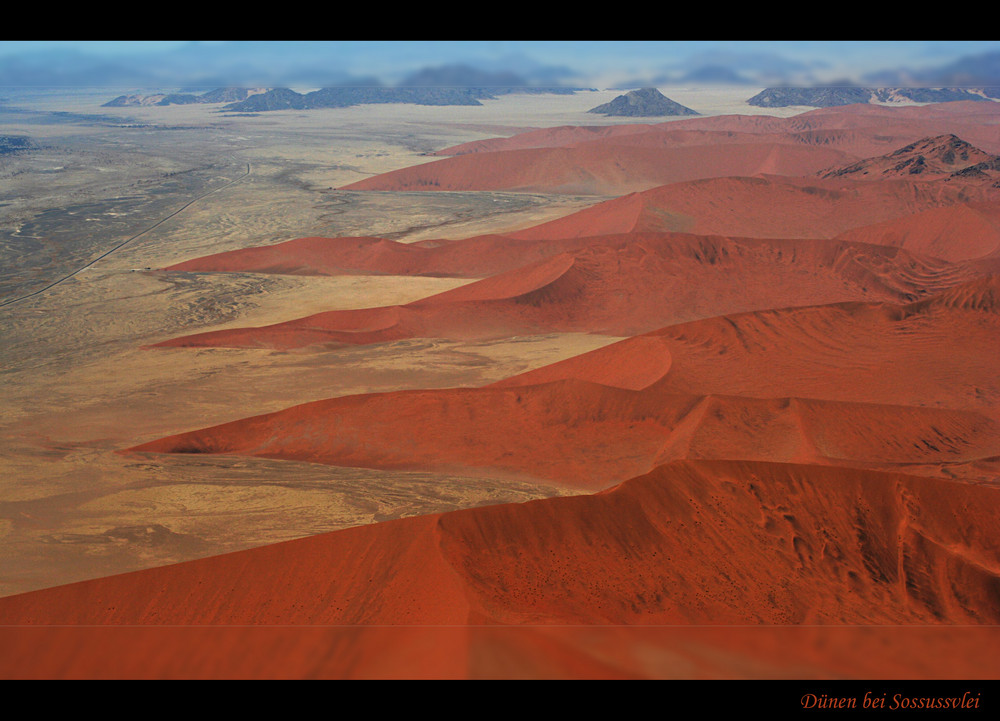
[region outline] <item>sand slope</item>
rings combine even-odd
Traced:
[[[1000,431],[995,399],[1000,398],[1000,364],[994,346],[1000,327],[999,276],[988,276],[910,305],[847,303],[736,314],[675,325],[482,388],[398,392],[330,399],[141,444],[130,451],[185,453],[231,453],[365,467],[499,472],[548,479],[579,488],[601,488],[674,458],[734,458],[878,467],[968,464],[1000,455]]]
[[[618,195],[670,183],[724,176],[750,176],[762,173],[789,175],[806,175],[855,158],[836,150],[818,146],[800,146],[781,143],[765,143],[668,147],[649,147],[603,143],[588,143],[578,146],[516,150],[462,155],[389,172],[345,186],[343,190],[375,190],[384,191],[439,190],[461,191],[482,190],[530,191],[606,195]]]
[[[498,190],[620,194],[665,184],[714,177],[766,174],[800,176],[834,168],[844,168],[873,156],[881,156],[927,138],[957,134],[963,141],[977,146],[983,157],[1000,152],[1000,141],[996,136],[997,113],[995,107],[975,108],[971,105],[995,106],[995,103],[948,103],[949,108],[883,109],[872,112],[860,106],[820,110],[785,119],[759,116],[726,116],[702,117],[665,123],[614,128],[563,127],[531,131],[511,137],[476,142],[444,149],[437,154],[451,156],[442,160],[388,172],[343,187],[350,190],[406,191],[411,190]]]
[[[957,205],[931,209],[868,226],[856,227],[841,234],[838,238],[905,248],[914,252],[955,262],[987,256],[997,257],[1000,253],[1000,207],[995,203],[962,203]]]
[[[535,240],[519,240],[500,235],[485,235],[459,240],[439,240],[404,243],[376,237],[314,237],[294,239],[270,246],[260,246],[209,255],[166,267],[163,271],[194,272],[250,272],[301,275],[419,275],[435,277],[457,277],[480,278],[521,267],[562,252],[589,246],[592,240],[576,238]]]
[[[89,581],[0,599],[0,616],[6,624],[271,624],[660,623],[698,624],[819,623],[996,623],[1000,616],[993,601],[1000,565],[993,538],[1000,529],[1000,489],[939,479],[784,464],[690,461],[667,464],[603,493],[479,508],[387,522],[166,567]]]
[[[1000,197],[1000,190],[987,185],[889,180],[876,183],[837,179],[775,177],[726,177],[668,185],[606,201],[564,217],[509,235],[522,239],[571,237],[607,233],[680,231],[689,233],[770,238],[831,238],[852,229],[932,209],[967,203],[995,204]]]
[[[509,137],[475,141],[443,149],[434,154],[444,156],[532,148],[572,146],[593,141],[612,141],[616,144],[661,145],[703,145],[712,142],[753,142],[754,136],[780,142],[827,145],[864,158],[881,154],[925,137],[954,133],[993,153],[1000,152],[1000,141],[994,132],[1000,116],[994,103],[954,102],[915,107],[886,107],[867,105],[821,108],[786,118],[756,115],[722,115],[669,121],[664,123],[605,126],[562,126],[528,131]]]
[[[601,489],[664,461],[680,458],[730,458],[887,468],[897,464],[959,464],[1000,455],[1000,427],[997,422],[975,411],[793,398],[749,398],[722,395],[696,396],[667,393],[658,388],[636,391],[569,379],[525,386],[400,392],[345,397],[301,405],[285,410],[164,438],[132,448],[128,452],[223,453],[373,468],[495,474],[526,479],[544,479],[582,490]]]
[[[998,263],[967,263],[957,266],[892,248],[840,241],[732,238],[681,234],[632,234],[573,239],[564,244],[582,246],[569,252],[558,252],[563,243],[555,241],[526,241],[490,244],[496,266],[514,265],[523,245],[531,246],[531,255],[554,254],[546,259],[402,306],[326,312],[265,327],[211,331],[161,342],[155,347],[261,347],[287,349],[322,343],[361,345],[419,337],[437,337],[466,340],[495,338],[551,332],[593,332],[619,336],[640,334],[671,324],[735,312],[855,300],[896,302],[917,299],[1000,268]],[[491,263],[484,252],[473,255],[483,265]],[[487,249],[473,239],[452,244],[475,243],[480,252]]]
[[[671,356],[670,372],[656,386],[668,392],[697,392],[767,398],[792,396],[866,403],[879,403],[974,410],[996,416],[1000,391],[995,340],[1000,329],[1000,314],[996,300],[1000,276],[992,275],[960,285],[925,300],[902,305],[853,303],[769,310],[706,319],[664,328],[646,335],[660,340],[662,344],[654,347]],[[502,381],[503,385],[542,382],[573,375],[577,363],[599,354],[617,355],[617,344]]]
[[[995,651],[1000,635],[996,627],[935,625],[791,626],[559,626],[553,625],[417,626],[21,626],[0,628],[5,655],[0,656],[0,674],[7,679],[298,679],[692,679],[796,679],[949,679],[966,682],[973,679],[994,679],[1000,672]]]

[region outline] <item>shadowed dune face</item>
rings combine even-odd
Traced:
[[[851,304],[762,312],[674,326],[657,333],[668,340],[674,363],[663,387],[673,389],[700,387],[712,392],[766,396],[786,395],[932,407],[976,409],[985,413],[996,414],[997,385],[993,378],[997,363],[993,349],[998,320],[996,306],[989,303],[998,282],[995,275],[951,289],[931,299],[902,306]]]
[[[632,234],[573,240],[581,249],[555,254],[561,244],[540,242],[554,256],[403,306],[327,312],[264,327],[211,331],[164,341],[154,347],[253,347],[287,349],[319,344],[364,345],[418,337],[436,337],[465,340],[486,339],[551,332],[591,332],[614,336],[633,335],[689,320],[774,307],[840,302],[849,300],[897,302],[921,298],[995,269],[993,264],[967,264],[956,267],[939,260],[917,256],[901,250],[847,242],[804,240],[762,240],[678,234]],[[508,258],[517,253],[517,243],[505,250]]]

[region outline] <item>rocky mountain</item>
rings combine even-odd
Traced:
[[[397,87],[385,86],[374,76],[354,77],[341,83],[304,94],[286,88],[258,88],[222,87],[198,95],[191,92],[121,95],[106,103],[102,107],[118,107],[207,103],[226,103],[225,111],[256,112],[275,110],[344,107],[366,104],[403,103],[426,105],[481,105],[480,101],[515,92],[569,94],[585,88],[532,85],[521,76],[508,72],[491,73],[465,66],[458,65],[424,69],[406,78]]]
[[[931,103],[950,102],[967,100],[976,101],[988,101],[988,96],[978,89],[946,87],[936,88],[927,88],[909,87],[907,88],[882,88],[874,90],[876,102],[905,102],[909,101],[921,103]]]
[[[995,187],[1000,187],[1000,156],[989,156],[988,159],[955,172],[950,177],[983,181],[991,181]]]
[[[199,102],[207,103],[238,102],[247,99],[249,96],[266,92],[267,88],[257,88],[251,89],[239,87],[224,87],[211,90],[200,96]]]
[[[417,87],[403,88],[381,87],[330,87],[304,94],[298,93],[287,88],[279,88],[251,97],[244,101],[230,104],[224,107],[226,111],[253,112],[286,109],[305,109],[346,107],[365,104],[396,103],[406,103],[424,105],[481,105],[480,98],[493,97],[480,89],[441,87]]]
[[[246,88],[228,87],[214,89],[199,95],[184,92],[180,93],[140,95],[142,94],[122,95],[102,105],[102,107],[119,107],[184,104],[233,102],[242,101],[254,95],[268,92],[268,88]]]
[[[130,107],[156,105],[167,96],[164,94],[154,94],[150,95],[133,94],[129,95],[121,95],[106,103],[100,107]]]
[[[824,178],[839,177],[857,179],[875,179],[908,178],[928,179],[949,177],[961,173],[967,178],[992,177],[991,173],[1000,167],[1000,158],[985,152],[952,134],[925,138],[901,148],[889,154],[860,161],[847,166],[821,171],[820,176]]]
[[[252,112],[290,108],[306,109],[344,107],[367,104],[400,103],[423,105],[482,105],[480,101],[515,92],[570,94],[581,88],[552,88],[509,86],[490,87],[435,85],[415,85],[394,87],[374,86],[345,86],[329,87],[303,94],[284,88],[275,89],[240,102],[225,106],[226,111]]]
[[[915,87],[877,88],[845,85],[798,88],[794,87],[768,88],[748,100],[747,104],[759,107],[784,107],[797,105],[816,107],[828,107],[862,103],[916,102],[925,103],[947,102],[963,100],[982,101],[990,100],[985,92],[971,88],[919,88]]]
[[[699,115],[699,113],[668,98],[654,88],[641,88],[617,97],[610,102],[594,108],[587,112],[609,116],[641,117],[682,116]]]
[[[242,101],[228,104],[223,108],[228,111],[254,112],[287,109],[301,109],[306,107],[304,96],[287,88],[276,88],[250,97]]]

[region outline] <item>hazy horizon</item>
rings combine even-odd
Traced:
[[[361,79],[392,85],[423,69],[464,64],[484,72],[509,74],[529,85],[591,86],[600,88],[678,82],[729,82],[745,84],[813,84],[841,81],[861,84],[872,75],[904,84],[966,78],[947,67],[981,55],[1000,54],[998,41],[382,41],[32,41],[0,42],[0,86],[116,86],[123,87],[205,85],[324,86]],[[996,73],[992,59],[985,70],[991,80]]]

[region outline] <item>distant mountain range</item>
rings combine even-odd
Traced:
[[[199,95],[188,93],[152,94],[148,95],[135,94],[129,95],[121,95],[101,106],[106,107],[148,106],[153,105],[162,106],[178,104],[221,103],[230,103],[242,101],[254,95],[269,92],[267,88],[250,89],[246,88],[218,88]]]
[[[334,87],[301,94],[286,88],[279,88],[224,106],[226,111],[256,112],[286,109],[304,109],[346,107],[358,105],[386,103],[404,103],[426,105],[481,105],[479,99],[493,97],[482,89],[429,87],[423,88],[347,87]]]
[[[570,94],[580,89],[558,88],[493,87],[452,87],[429,86],[425,87],[341,87],[324,88],[303,95],[286,88],[274,89],[225,106],[224,110],[239,112],[257,112],[284,109],[305,109],[347,107],[367,104],[400,103],[423,105],[458,105],[473,106],[482,105],[481,100],[494,99],[500,95],[518,92]]]
[[[641,88],[619,96],[610,102],[603,104],[592,109],[587,112],[609,116],[644,117],[673,116],[682,116],[699,115],[699,113],[668,98],[654,88]]]
[[[748,105],[763,107],[780,107],[795,106],[828,107],[861,103],[912,102],[932,103],[964,100],[985,101],[1000,97],[1000,88],[921,88],[909,87],[881,88],[844,85],[840,86],[794,87],[776,87],[768,88],[747,100]]]
[[[524,78],[509,72],[490,73],[463,65],[451,65],[435,68],[426,68],[409,76],[396,87],[383,86],[375,77],[354,79],[340,84],[303,94],[287,88],[218,88],[199,95],[188,93],[142,95],[122,95],[106,103],[104,107],[140,106],[203,103],[228,103],[223,110],[238,112],[258,112],[286,109],[303,109],[345,107],[367,104],[402,103],[425,105],[482,105],[480,101],[511,93],[543,93],[570,94],[588,88],[532,85]]]

